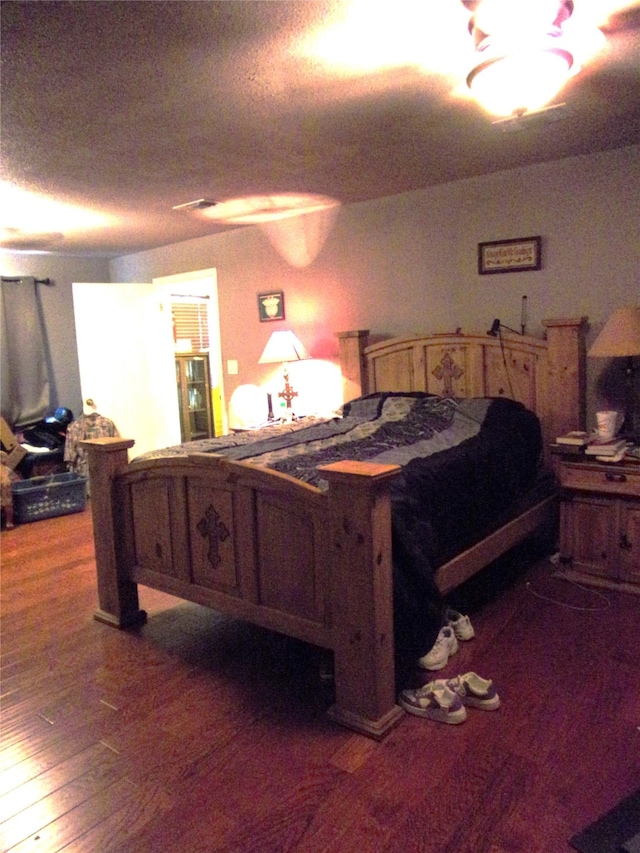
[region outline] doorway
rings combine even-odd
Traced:
[[[225,434],[228,430],[227,416],[224,400],[223,372],[217,282],[217,270],[211,269],[154,278],[153,283],[162,287],[169,305],[173,298],[180,300],[192,298],[196,300],[205,300],[208,327],[207,331],[209,364],[214,431],[215,436]]]

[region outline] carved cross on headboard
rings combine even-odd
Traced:
[[[203,538],[208,538],[209,542],[208,559],[214,568],[218,567],[221,561],[219,550],[219,544],[227,539],[230,535],[229,531],[212,504],[210,505],[202,518],[197,525],[197,529]]]
[[[456,364],[448,352],[446,352],[440,363],[432,372],[437,379],[443,381],[443,396],[453,396],[453,380],[458,378],[463,375],[464,371]]]

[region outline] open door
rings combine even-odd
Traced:
[[[177,397],[171,314],[166,303],[165,288],[153,283],[74,283],[72,288],[82,397],[84,401],[94,399],[99,413],[113,420],[120,436],[136,440],[131,456],[136,456],[146,451],[180,443],[180,428]]]

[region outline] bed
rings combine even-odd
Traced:
[[[406,469],[378,452],[363,459],[340,458],[318,465],[319,480],[303,481],[282,470],[255,463],[250,453],[186,451],[128,461],[133,439],[105,438],[83,442],[88,450],[99,603],[97,619],[123,629],[141,624],[147,616],[139,607],[137,584],[142,584],[333,651],[335,699],[328,716],[339,723],[375,738],[382,738],[404,715],[395,702],[393,599],[393,506]],[[584,425],[586,318],[545,321],[545,340],[512,334],[463,333],[411,336],[374,342],[367,331],[338,334],[345,400],[358,400],[356,407],[393,408],[398,399],[427,406],[435,394],[443,411],[467,413],[483,401],[517,400],[537,416],[544,452],[555,435]],[[433,583],[444,596],[509,549],[554,521],[557,511],[556,494],[540,492],[538,496],[434,567]]]

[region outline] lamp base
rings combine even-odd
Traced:
[[[293,412],[291,407],[291,403],[294,398],[298,396],[298,392],[293,389],[289,381],[289,375],[285,364],[284,366],[283,375],[285,385],[282,391],[278,392],[278,396],[284,400],[286,404],[286,412],[285,419],[289,422],[293,420]]]

